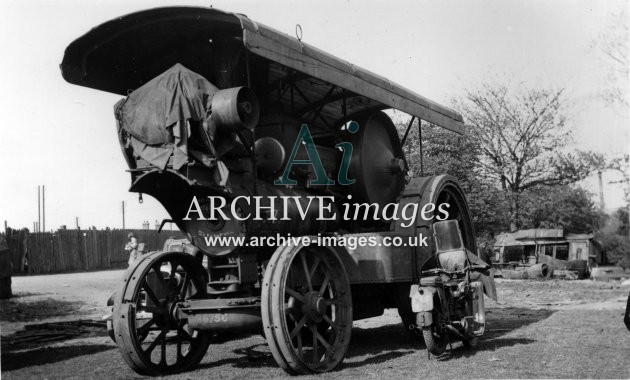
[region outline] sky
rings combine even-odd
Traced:
[[[630,151],[628,115],[604,105],[599,95],[607,85],[605,60],[593,43],[605,31],[609,15],[629,3],[622,1],[531,0],[349,1],[188,1],[188,5],[208,6],[245,14],[254,20],[291,35],[299,23],[303,31],[303,41],[385,77],[437,102],[449,105],[451,100],[493,78],[508,78],[515,83],[565,89],[572,102],[571,119],[574,141],[566,146],[614,155]],[[21,1],[3,0],[0,4],[0,71],[3,76],[0,96],[3,124],[0,137],[0,223],[5,219],[11,227],[31,227],[37,219],[37,185],[46,185],[46,226],[48,230],[64,225],[74,227],[77,216],[81,227],[122,227],[121,202],[126,202],[126,228],[140,228],[145,219],[152,224],[167,216],[158,203],[147,196],[141,205],[136,194],[127,192],[131,181],[116,138],[113,106],[120,96],[68,84],[62,79],[59,68],[66,46],[91,28],[118,16],[153,7],[173,5],[173,1]],[[617,176],[607,172],[604,176],[604,192],[607,209],[622,205],[622,191],[619,185],[607,184]],[[591,191],[597,192],[596,178],[591,177],[581,184]]]

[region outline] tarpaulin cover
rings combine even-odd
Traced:
[[[188,149],[188,139],[191,135],[191,125],[200,125],[205,119],[207,110],[214,94],[218,89],[203,77],[189,70],[180,64],[177,64],[131,93],[127,98],[116,105],[116,116],[120,127],[131,135],[130,143],[135,153],[148,162],[161,169],[165,168],[170,157],[173,156],[173,168],[178,169],[188,161],[188,153],[205,156],[198,158],[205,163],[214,162],[214,157],[206,157],[207,154]]]

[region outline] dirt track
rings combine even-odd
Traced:
[[[422,343],[411,339],[401,326],[395,310],[388,310],[384,316],[356,322],[349,352],[339,371],[315,377],[319,379],[347,379],[371,377],[425,378],[478,377],[507,378],[557,377],[568,378],[630,378],[630,334],[622,323],[623,311],[630,287],[622,287],[614,283],[600,283],[589,281],[552,281],[538,282],[517,280],[497,282],[500,304],[489,301],[488,330],[477,349],[468,351],[456,343],[451,357],[429,359]],[[115,345],[106,337],[103,329],[93,328],[79,338],[18,346],[7,344],[25,325],[54,321],[71,321],[81,319],[97,319],[107,311],[104,304],[122,276],[122,271],[99,272],[13,278],[13,290],[19,297],[1,303],[0,326],[2,337],[2,376],[7,379],[40,378],[131,378],[139,377],[125,365]],[[212,345],[198,369],[170,378],[269,378],[286,377],[273,360],[262,337],[251,336],[224,343]]]

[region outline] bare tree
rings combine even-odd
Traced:
[[[623,187],[624,195],[624,199],[627,205],[630,205],[630,154],[623,154],[610,160],[610,162],[607,167],[607,169],[611,169],[621,174],[621,179],[616,181],[608,182],[611,184],[621,184]]]
[[[630,37],[628,27],[629,20],[627,6],[624,4],[618,11],[609,15],[607,22],[606,30],[600,34],[593,44],[603,55],[604,61],[608,67],[607,80],[607,86],[602,92],[603,100],[609,105],[615,107],[620,107],[625,117],[628,110],[628,84],[629,76],[628,41]]]
[[[467,91],[465,98],[456,101],[455,107],[461,111],[469,125],[470,137],[475,140],[481,149],[479,160],[482,176],[498,185],[503,191],[509,202],[509,212],[510,228],[514,231],[519,225],[521,201],[520,197],[524,191],[539,186],[564,185],[584,179],[593,168],[594,163],[602,160],[601,156],[590,153],[576,152],[570,154],[562,153],[571,139],[571,131],[567,126],[567,104],[562,89],[556,90],[529,88],[522,85],[514,89],[504,85],[484,85],[479,90]]]

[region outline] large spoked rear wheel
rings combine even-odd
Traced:
[[[175,373],[188,370],[197,365],[206,353],[210,340],[209,333],[190,329],[186,320],[179,320],[176,316],[176,303],[193,298],[206,296],[206,285],[203,267],[189,255],[177,252],[156,252],[143,259],[136,267],[127,271],[124,284],[117,293],[114,306],[113,323],[118,347],[126,363],[136,372],[147,375],[159,375]]]
[[[315,246],[280,247],[274,254],[266,268],[263,284],[261,305],[264,330],[267,341],[276,362],[286,371],[291,374],[321,373],[332,370],[342,362],[349,345],[352,326],[352,301],[349,281],[343,264],[337,254],[331,248]]]

